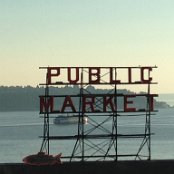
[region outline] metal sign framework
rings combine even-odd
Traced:
[[[151,160],[151,115],[155,114],[156,111],[153,107],[153,97],[158,96],[155,94],[150,94],[150,88],[151,84],[157,84],[153,82],[150,73],[154,67],[95,67],[87,71],[90,68],[86,67],[72,67],[76,74],[73,80],[69,77],[67,82],[51,82],[52,78],[59,77],[61,68],[68,70],[68,76],[70,73],[69,67],[53,67],[54,73],[50,72],[50,67],[40,67],[47,70],[46,83],[40,85],[45,85],[45,94],[40,97],[40,101],[43,108],[40,110],[40,114],[44,114],[44,120],[43,139],[40,151],[46,151],[49,155],[50,149],[50,144],[52,140],[57,140],[61,141],[66,140],[76,140],[70,156],[63,156],[63,158],[73,161],[82,161],[111,160],[116,161],[123,158],[140,159],[144,159]],[[56,114],[67,113],[75,113],[78,118],[77,130],[77,134],[72,136],[54,136],[50,135],[50,114]],[[59,86],[70,85],[80,85],[79,93],[74,95],[68,95],[70,98],[64,102],[64,105],[61,110],[54,110],[53,101],[50,102],[51,97],[65,98],[67,95],[50,95],[49,90],[50,86],[54,85]],[[120,132],[119,127],[119,119],[123,117],[130,117],[133,119],[141,116],[145,118],[144,127],[144,132],[131,133],[131,129],[128,134]],[[147,91],[142,94],[127,95],[119,92],[118,87],[120,85],[147,85]],[[131,152],[125,153],[121,151],[119,142],[124,139],[134,141],[140,140],[139,148],[133,153]],[[146,102],[144,109],[137,109],[128,106],[133,102],[128,100],[135,97],[144,97]],[[98,85],[103,85],[105,88],[110,87],[107,94],[95,94],[88,90],[87,86],[92,84],[93,86]],[[124,69],[128,71],[128,82],[123,82],[118,79],[117,74],[119,69]],[[132,81],[132,69],[140,70],[141,73],[139,81]],[[75,110],[71,98],[79,99],[78,104],[78,109]],[[118,99],[122,96],[124,105],[121,110],[119,105]],[[85,115],[88,115],[88,126],[82,123]],[[109,77],[112,77],[112,83],[104,81],[108,78],[103,78],[110,73]],[[94,119],[94,117],[101,118],[100,122]],[[107,70],[103,74],[99,68]],[[144,70],[147,70],[147,76],[144,75]],[[85,79],[87,74],[89,81]],[[86,101],[84,105],[84,97]]]

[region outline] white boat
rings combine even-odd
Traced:
[[[57,116],[57,117],[53,119],[53,123],[56,124],[78,124],[79,120],[79,116],[77,115],[70,116],[66,115],[68,116]],[[87,124],[88,120],[87,116],[84,116],[83,119],[83,124]]]

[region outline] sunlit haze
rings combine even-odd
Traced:
[[[173,76],[174,72],[174,9],[174,0],[50,0],[5,0],[0,2],[0,20],[1,24],[0,31],[0,58],[1,62],[0,79],[0,86],[25,86],[27,85],[36,86],[40,83],[44,82],[45,71],[38,69],[42,66],[122,66],[158,66],[153,75],[154,79],[159,83],[155,87],[156,93],[174,93],[174,80]]]

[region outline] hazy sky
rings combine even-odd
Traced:
[[[0,79],[0,85],[8,86],[11,85],[28,85],[35,86],[44,81],[43,77],[46,74],[38,68],[41,66],[131,66],[158,66],[154,77],[158,83],[156,87],[157,93],[174,93],[174,9],[174,0],[0,0],[0,58],[1,62]]]

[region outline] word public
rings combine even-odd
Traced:
[[[39,69],[47,69],[47,85],[66,84],[72,85],[77,84],[84,84],[82,83],[89,84],[136,84],[134,83],[143,84],[151,83],[152,81],[151,73],[154,67],[42,67]],[[122,78],[119,76],[123,76],[121,71],[124,71],[124,80],[118,78]]]

